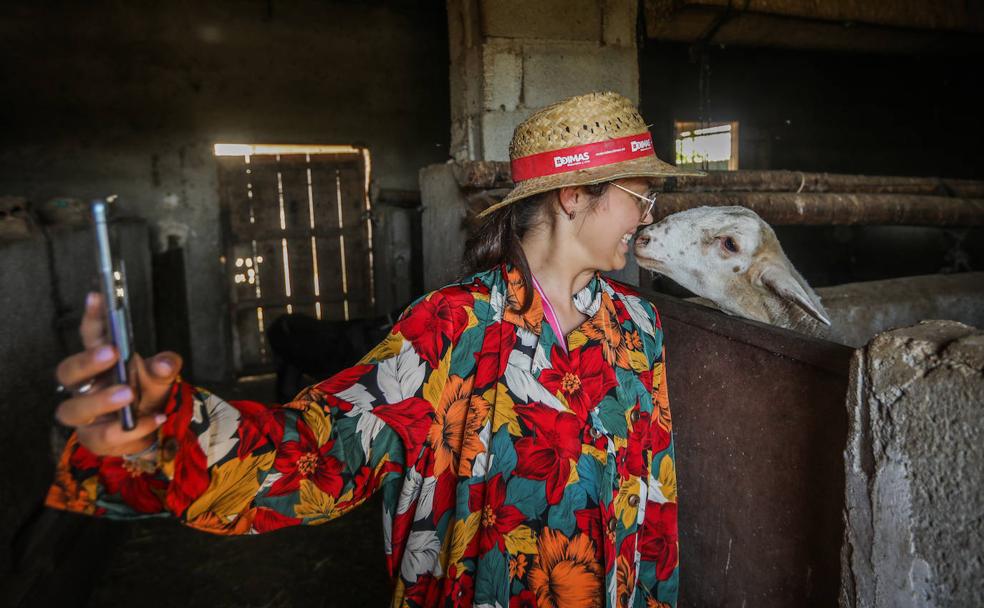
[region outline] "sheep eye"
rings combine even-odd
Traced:
[[[738,248],[737,244],[733,238],[729,236],[724,238],[722,243],[725,249],[733,253],[738,253]]]

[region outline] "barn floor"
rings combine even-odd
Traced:
[[[85,530],[75,534],[72,551],[92,561],[80,570],[78,557],[63,556],[64,564],[52,574],[58,584],[37,586],[22,605],[42,605],[58,597],[57,604],[99,608],[120,608],[137,604],[145,608],[183,606],[187,608],[383,606],[388,603],[390,589],[383,556],[380,501],[375,499],[345,517],[322,526],[288,529],[264,535],[244,537],[217,537],[186,528],[171,520],[152,520],[124,523],[95,521],[81,517],[58,513]],[[271,402],[274,389],[273,377],[259,377],[228,386],[207,386],[225,398],[246,398]]]

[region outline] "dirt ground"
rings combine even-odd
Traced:
[[[183,527],[173,520],[151,520],[112,524],[120,540],[100,572],[94,576],[86,607],[91,608],[113,608],[137,605],[146,608],[181,606],[187,608],[385,606],[391,593],[383,553],[380,501],[376,498],[343,518],[321,526],[287,529],[264,535],[241,537],[218,537]],[[270,377],[226,387],[208,387],[224,398],[247,398],[271,402],[274,388]]]

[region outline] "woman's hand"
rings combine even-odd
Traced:
[[[137,420],[136,428],[130,431],[123,430],[117,411],[133,401],[133,391],[126,385],[110,385],[97,378],[113,367],[118,357],[117,350],[108,342],[102,296],[92,292],[87,299],[80,330],[84,351],[70,356],[61,361],[56,370],[56,381],[73,392],[73,396],[60,404],[55,413],[56,419],[62,424],[76,429],[79,442],[94,454],[109,456],[119,456],[137,453],[147,448],[153,443],[156,430],[165,420],[163,410],[172,384],[177,377],[182,365],[182,358],[174,352],[162,352],[147,360],[135,355],[131,373],[136,373],[141,398],[135,409]],[[83,394],[74,390],[92,381],[92,388]]]

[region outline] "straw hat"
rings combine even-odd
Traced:
[[[682,170],[657,158],[647,126],[631,101],[616,92],[595,92],[566,99],[538,111],[516,127],[510,145],[510,156],[514,188],[504,199],[481,212],[479,218],[526,197],[563,187],[595,184],[621,178],[644,177],[703,176],[703,172]]]

